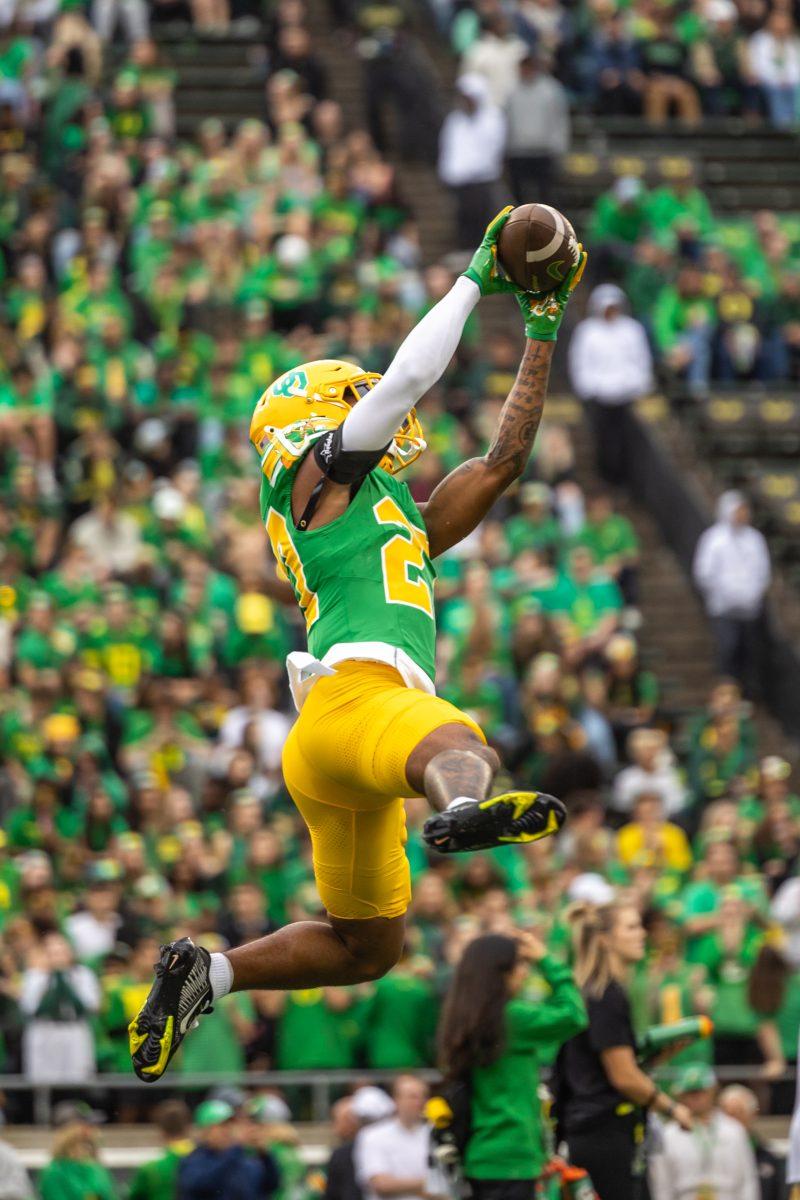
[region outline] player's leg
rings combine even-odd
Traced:
[[[461,720],[447,721],[449,714],[442,710],[443,723],[419,741],[407,760],[406,773],[409,784],[417,793],[426,795],[437,814],[425,823],[424,840],[433,848],[443,853],[478,850],[505,844],[528,843],[556,833],[563,824],[566,814],[563,804],[552,796],[535,792],[508,792],[491,798],[490,791],[494,777],[500,765],[498,755],[483,741],[477,726],[449,706]]]
[[[283,766],[287,786],[310,831],[317,888],[328,913],[327,920],[295,922],[263,938],[225,953],[211,954],[185,937],[164,947],[149,996],[129,1028],[131,1057],[136,1074],[146,1082],[160,1077],[188,1031],[219,997],[234,989],[293,989],[352,984],[378,978],[393,966],[402,951],[406,910],[410,899],[410,874],[405,852],[405,813],[402,799],[348,789],[308,761],[302,747],[304,726],[324,730],[324,711],[312,705],[292,729],[284,749]]]
[[[405,917],[343,920],[329,915],[326,922],[296,922],[258,940],[226,952],[233,974],[231,991],[264,989],[287,990],[327,986],[343,986],[380,978],[397,962],[401,955],[405,933]]]

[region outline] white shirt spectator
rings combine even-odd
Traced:
[[[231,749],[240,748],[244,743],[245,734],[249,725],[254,724],[257,734],[258,750],[261,767],[271,771],[276,771],[280,769],[282,749],[291,727],[291,721],[285,714],[269,709],[254,710],[245,704],[231,710],[227,713],[220,729],[219,740],[221,746]]]
[[[622,311],[626,300],[624,293],[616,285],[606,284],[595,289],[589,299],[588,316],[576,326],[568,347],[568,366],[572,386],[580,399],[594,399],[603,404],[618,405],[628,403],[646,394],[653,387],[653,368],[652,355],[644,328],[639,322]]]
[[[613,805],[616,810],[627,813],[632,812],[636,798],[644,793],[660,795],[663,804],[665,816],[669,818],[682,811],[686,804],[687,794],[678,772],[672,763],[668,761],[660,764],[651,771],[639,765],[632,765],[619,772],[613,783]]]
[[[794,877],[785,881],[778,889],[773,898],[770,909],[772,917],[782,928],[786,936],[786,941],[782,949],[785,956],[794,970],[800,970],[800,877]]]
[[[770,559],[766,541],[760,532],[747,523],[742,523],[739,515],[746,502],[740,492],[730,491],[722,494],[717,507],[717,521],[702,534],[696,547],[693,566],[693,578],[704,599],[710,617],[729,617],[742,620],[753,619],[761,612],[771,576]]]
[[[389,1176],[399,1180],[426,1179],[428,1173],[429,1127],[425,1122],[419,1122],[410,1128],[397,1118],[390,1118],[362,1130],[356,1140],[354,1153],[357,1178],[364,1192],[364,1200],[379,1200],[378,1195],[370,1186],[369,1181],[377,1176]],[[417,1200],[419,1191],[394,1193],[395,1200]]]
[[[16,1150],[5,1142],[0,1141],[0,1200],[34,1200],[36,1194],[34,1190],[27,1172]]]
[[[694,1200],[703,1195],[713,1196],[715,1200],[759,1200],[760,1193],[755,1158],[746,1132],[740,1124],[716,1110],[707,1122],[697,1122],[694,1131],[685,1131],[672,1121],[663,1129],[663,1148],[650,1159],[650,1187],[652,1200]]]
[[[93,566],[113,574],[129,572],[138,564],[142,548],[140,527],[134,518],[127,514],[116,512],[108,501],[101,501],[98,506],[76,520],[70,531],[70,537],[78,545],[85,550]]]
[[[565,89],[557,80],[540,70],[531,80],[520,78],[507,94],[505,105],[508,129],[506,151],[509,156],[562,156],[569,151],[571,130],[568,97]]]
[[[27,1019],[23,1033],[22,1052],[24,1074],[32,1081],[89,1079],[96,1071],[94,1041],[89,1017],[99,1010],[101,997],[98,978],[87,966],[71,964],[69,947],[62,935],[50,934],[44,941],[51,947],[42,966],[29,967],[23,974],[19,1001],[20,1009]]]
[[[121,922],[119,915],[115,914],[105,920],[101,920],[89,911],[79,911],[68,916],[64,923],[65,932],[75,949],[77,957],[83,961],[92,961],[108,954],[113,948]]]
[[[505,124],[502,112],[489,98],[489,90],[485,79],[475,73],[461,76],[457,82],[457,89],[474,104],[472,113],[458,108],[450,112],[445,119],[440,133],[438,170],[442,182],[451,187],[496,181],[502,174],[505,139]]]
[[[748,44],[748,55],[750,67],[759,84],[766,87],[795,87],[800,85],[800,40],[795,37],[778,38],[767,29],[762,29],[751,37]]]
[[[463,57],[462,66],[465,72],[476,74],[483,77],[489,87],[489,99],[496,105],[503,107],[512,89],[517,81],[519,64],[528,52],[526,44],[519,38],[512,34],[497,36],[494,32],[487,30],[470,48]]]

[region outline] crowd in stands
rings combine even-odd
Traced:
[[[250,412],[265,383],[307,358],[352,355],[371,370],[384,370],[404,332],[452,283],[446,267],[421,268],[417,232],[392,168],[363,130],[348,130],[322,85],[281,67],[268,77],[266,119],[231,128],[206,120],[189,141],[174,141],[173,70],[154,42],[135,41],[121,70],[105,75],[106,49],[80,5],[39,6],[34,28],[3,41],[0,371],[0,756],[0,1070],[74,1077],[129,1070],[126,1028],[149,987],[158,944],[180,929],[212,948],[240,943],[297,918],[320,915],[305,831],[281,784],[280,751],[292,719],[282,658],[303,636],[269,564],[258,511],[258,463],[246,439]],[[800,984],[795,880],[800,842],[800,802],[784,759],[760,756],[752,713],[736,682],[719,682],[698,714],[675,714],[637,644],[639,543],[611,493],[582,487],[569,428],[552,420],[543,428],[528,479],[479,532],[439,562],[440,690],[479,720],[516,781],[565,798],[570,827],[558,841],[449,861],[430,860],[419,835],[426,804],[409,800],[409,852],[415,891],[406,955],[390,976],[364,988],[228,995],[187,1041],[175,1069],[225,1074],[264,1068],[429,1066],[439,1000],[460,947],[478,930],[534,929],[557,954],[568,955],[568,904],[628,887],[646,915],[651,949],[635,986],[639,1025],[708,1009],[718,1032],[705,1051],[723,1063],[757,1062],[773,1077],[795,1056]],[[683,244],[707,229],[708,207],[689,180],[648,197],[627,181],[599,204],[590,240],[640,277],[636,306],[672,335],[695,325],[685,291],[716,312],[701,266],[683,266],[677,285],[648,308],[647,271],[663,274],[665,229]],[[409,478],[415,498],[425,500],[444,471],[485,446],[516,369],[518,346],[512,334],[482,335],[477,319],[423,414],[430,448]],[[287,49],[306,46],[303,4],[279,6],[277,37]],[[767,270],[785,271],[784,237],[767,216],[756,227]],[[124,17],[135,34],[138,5],[97,5],[94,21]],[[701,264],[727,278],[721,252],[697,249]]]
[[[716,217],[686,158],[671,158],[662,163],[662,179],[650,188],[640,177],[622,176],[597,198],[586,232],[600,272],[619,281],[631,310],[644,325],[660,364],[663,382],[681,382],[698,398],[707,394],[710,382],[732,383],[754,380],[767,383],[795,381],[800,363],[800,224],[795,213],[782,215],[765,210],[752,215]]]
[[[570,5],[554,0],[524,0],[506,5],[493,0],[451,6],[447,0],[438,0],[434,7],[465,70],[479,72],[491,81],[493,102],[503,105],[513,91],[521,64],[528,55],[552,67],[580,104],[604,115],[642,115],[658,125],[672,115],[693,126],[704,116],[740,116],[753,121],[764,119],[777,128],[793,128],[800,118],[800,47],[792,5],[781,0],[771,5],[764,0],[694,0],[690,3],[650,0],[616,4],[609,0]]]

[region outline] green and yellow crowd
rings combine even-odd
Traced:
[[[0,38],[0,1072],[41,1073],[30,1030],[62,1024],[87,1034],[82,1074],[128,1071],[127,1026],[148,991],[159,944],[181,931],[212,948],[235,944],[319,911],[306,832],[281,783],[280,751],[293,717],[282,661],[304,634],[270,563],[258,509],[259,463],[246,438],[251,408],[275,375],[308,358],[352,356],[371,370],[384,370],[403,335],[452,283],[445,266],[422,268],[414,216],[393,169],[330,100],[310,95],[301,76],[285,68],[268,77],[266,117],[230,128],[210,118],[187,140],[172,136],[173,74],[166,51],[140,41],[114,69],[81,4],[63,3],[49,28],[11,25]],[[779,1074],[796,1053],[800,968],[794,879],[800,846],[800,804],[788,762],[761,754],[753,714],[734,683],[720,680],[699,712],[676,712],[637,645],[639,548],[635,531],[608,494],[584,486],[568,426],[546,421],[526,480],[479,532],[439,562],[440,691],[479,720],[514,780],[564,797],[572,819],[559,840],[456,860],[431,860],[420,838],[424,802],[407,803],[414,898],[404,959],[384,980],[358,988],[228,995],[187,1041],[175,1069],[223,1076],[260,1069],[411,1068],[431,1065],[439,1003],[459,950],[476,931],[534,928],[561,957],[570,954],[565,913],[571,901],[629,889],[646,915],[650,951],[634,986],[640,1026],[701,1011],[714,1016],[715,1041],[690,1052]],[[415,498],[425,500],[443,472],[485,446],[516,369],[518,343],[508,334],[484,335],[475,320],[446,376],[424,405],[429,448],[409,478]],[[681,231],[710,217],[693,186],[676,200],[638,191],[599,200],[590,235],[638,279],[660,339],[690,319],[679,301],[646,285],[665,248],[647,229]]]

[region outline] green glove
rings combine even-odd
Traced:
[[[588,255],[579,243],[579,259],[575,266],[565,278],[558,288],[550,292],[523,292],[516,288],[516,298],[523,315],[526,337],[537,340],[556,340],[559,328],[568,302],[584,271]]]
[[[483,296],[516,291],[515,285],[502,275],[497,259],[497,238],[513,207],[509,205],[494,217],[487,227],[483,240],[473,256],[469,266],[463,274],[477,284]]]

